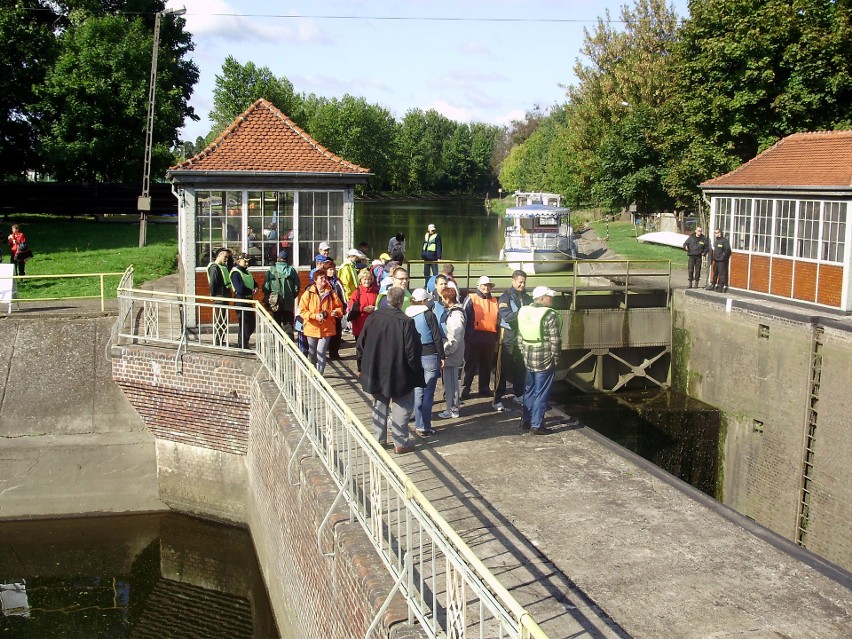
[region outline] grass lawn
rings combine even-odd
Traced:
[[[609,222],[609,238],[607,244],[611,250],[626,259],[671,260],[673,268],[686,268],[688,259],[685,251],[671,247],[646,243],[641,243],[636,240],[635,227],[630,221]],[[590,223],[598,237],[602,239],[606,237],[606,223],[602,221]]]
[[[84,273],[123,272],[132,264],[135,270],[134,281],[136,285],[175,272],[177,253],[177,223],[148,223],[146,248],[138,248],[139,226],[137,216],[115,216],[96,221],[92,219],[71,219],[55,216],[22,214],[17,216],[9,215],[0,226],[3,233],[3,262],[10,263],[9,251],[5,240],[13,223],[19,224],[35,256],[26,263],[26,275],[80,274]],[[99,295],[99,278],[32,279],[19,281],[18,298],[66,297]],[[119,276],[105,277],[105,287],[108,297],[115,297]]]

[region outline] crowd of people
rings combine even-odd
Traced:
[[[400,455],[413,449],[408,423],[413,419],[415,431],[424,438],[434,434],[433,419],[458,419],[464,402],[470,396],[475,378],[479,395],[491,398],[491,408],[500,413],[508,409],[504,399],[510,388],[521,413],[518,426],[535,434],[545,434],[544,414],[561,348],[561,317],[551,308],[556,292],[538,286],[531,295],[526,292],[527,275],[519,270],[513,273],[510,287],[498,298],[491,294],[495,285],[487,275],[479,278],[476,289],[468,291],[456,283],[453,264],[442,260],[441,239],[432,223],[425,232],[421,256],[424,261],[423,287],[411,290],[409,273],[405,266],[405,235],[399,232],[389,239],[387,252],[370,261],[366,243],[349,250],[339,265],[333,260],[329,242],[320,242],[304,291],[295,268],[289,265],[287,250],[281,250],[259,289],[247,269],[250,256],[243,252],[229,267],[230,251],[219,248],[207,269],[211,296],[248,300],[262,290],[264,307],[322,375],[329,361],[338,360],[345,334],[355,341],[356,372],[364,391],[372,396],[372,429],[377,440]],[[254,328],[255,315],[238,309],[240,348],[247,348]],[[440,380],[446,408],[436,415],[434,410]],[[214,312],[214,326],[223,319],[221,308]],[[217,345],[227,344],[217,337]]]

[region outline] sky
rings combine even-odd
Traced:
[[[192,34],[196,49],[190,54],[201,73],[190,103],[201,120],[186,123],[179,137],[192,141],[209,133],[215,78],[228,54],[244,65],[249,61],[291,81],[296,92],[334,98],[349,94],[385,108],[399,121],[409,109],[434,110],[455,121],[506,125],[537,106],[544,109],[565,102],[566,86],[576,82],[573,70],[583,44],[585,28],[591,31],[609,8],[611,19],[618,20],[623,0],[231,0],[167,0],[167,8],[186,8],[186,29]],[[687,16],[686,0],[672,1],[679,16]]]

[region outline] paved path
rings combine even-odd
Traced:
[[[518,410],[495,414],[488,398],[464,402],[460,419],[433,421],[438,435],[417,441],[414,453],[394,457],[429,499],[552,637],[657,637],[706,639],[710,637],[767,637],[841,639],[852,637],[852,580],[847,573],[831,573],[833,568],[736,514],[558,412],[548,412],[548,423],[556,432],[544,438],[520,433]],[[329,363],[327,379],[365,424],[369,425],[369,403],[353,375],[354,351],[349,335],[343,360]]]

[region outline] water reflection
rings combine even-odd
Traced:
[[[503,240],[503,217],[486,211],[482,199],[450,199],[445,200],[387,201],[359,201],[355,203],[355,243],[365,241],[370,244],[371,257],[375,257],[386,250],[389,238],[401,231],[406,235],[406,252],[409,259],[419,260],[424,236],[428,223],[434,223],[442,239],[444,260],[464,260],[497,259]]]
[[[221,638],[279,637],[249,535],[245,530],[174,514],[161,514],[0,523],[0,579],[3,583],[0,636],[39,639],[47,637],[158,638]]]
[[[720,497],[719,473],[720,417],[718,409],[687,396],[669,391],[651,390],[621,392],[610,394],[582,395],[566,385],[552,395],[553,402],[567,413],[577,418],[591,428],[714,498]]]

